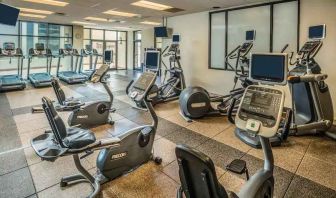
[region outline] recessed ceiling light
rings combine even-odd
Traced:
[[[21,13],[20,11],[19,15],[25,17],[37,18],[41,18],[42,19],[47,17],[44,15],[31,14],[27,13]]]
[[[131,13],[118,11],[113,10],[109,10],[105,12],[102,13],[106,14],[120,16],[127,17],[131,17],[138,16],[138,14]]]
[[[53,0],[22,0],[25,1],[34,3],[45,4],[55,6],[59,6],[63,7],[69,4],[68,2],[65,2]]]
[[[157,22],[148,21],[139,22],[142,24],[151,25],[161,25],[161,23]]]
[[[91,17],[87,17],[83,19],[88,20],[97,21],[108,22],[109,20],[105,18]]]
[[[19,8],[21,13],[21,11],[23,12],[34,13],[41,14],[45,14],[47,15],[55,13],[50,11],[44,10],[33,9],[27,8]]]
[[[77,21],[72,21],[73,24],[88,25],[95,25],[97,24],[87,22]]]
[[[142,1],[136,1],[138,2],[131,3],[131,5],[147,8],[157,10],[164,10],[168,9],[173,8],[173,7],[162,4],[152,2],[144,0],[140,0]]]

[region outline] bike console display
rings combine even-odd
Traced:
[[[280,89],[264,85],[251,85],[246,89],[236,116],[236,126],[241,129],[249,132],[254,135],[259,135],[265,137],[271,137],[275,135],[278,130],[281,120],[285,96],[284,91]],[[273,85],[282,84],[286,81],[287,67],[288,58],[287,54],[277,54],[268,53],[264,54],[251,54],[251,61],[250,78],[252,80]]]
[[[149,90],[154,83],[156,78],[156,74],[152,72],[145,72],[131,85],[130,90],[128,96],[137,102],[141,102],[146,96]]]
[[[274,136],[279,127],[280,122],[283,109],[284,97],[284,92],[281,90],[267,87],[259,86],[249,86],[246,90],[236,118],[236,124],[238,128],[246,129],[250,132],[266,137],[270,137]]]

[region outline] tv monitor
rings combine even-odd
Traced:
[[[35,45],[35,49],[39,51],[41,51],[45,50],[45,48],[44,43],[36,43]]]
[[[156,72],[159,68],[160,60],[160,51],[156,50],[150,50],[145,52],[145,68],[151,70],[156,70]]]
[[[246,41],[251,41],[255,40],[255,36],[256,32],[255,30],[248,30],[250,31],[246,31]]]
[[[2,3],[0,3],[0,24],[3,24],[12,26],[16,26],[16,24],[20,10],[16,8],[12,7]]]
[[[252,81],[259,82],[265,84],[270,84],[285,85],[287,82],[288,59],[288,55],[283,53],[254,53],[251,55],[250,64],[250,71],[249,76]]]
[[[64,48],[67,50],[72,50],[72,44],[64,44]]]
[[[8,51],[12,51],[15,50],[15,43],[11,42],[5,42],[3,45],[4,50]]]
[[[324,24],[325,25],[321,25],[311,26],[309,28],[309,39],[321,39],[325,38],[326,32],[326,25]]]
[[[112,63],[113,58],[113,54],[112,50],[105,50],[104,53],[104,62],[107,63]]]
[[[172,37],[172,42],[175,43],[179,43],[180,41],[180,35],[178,34],[174,34]]]
[[[160,38],[164,37],[168,37],[168,32],[167,27],[154,27],[154,31],[155,37]]]

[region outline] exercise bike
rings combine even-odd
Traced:
[[[154,84],[150,91],[150,97],[151,101],[154,106],[157,104],[177,100],[179,97],[181,92],[185,89],[186,85],[185,84],[185,80],[182,67],[180,63],[180,51],[179,47],[180,35],[173,35],[173,41],[171,45],[166,47],[162,53],[157,49],[147,49],[144,54],[145,64],[144,63],[146,72],[147,70],[155,72],[159,75],[161,71],[160,63],[164,64],[165,70],[163,84],[161,85]],[[169,69],[166,65],[161,59],[161,53],[163,57],[169,57]],[[140,108],[144,108],[145,106],[143,103],[136,105]],[[127,86],[126,93],[129,93],[128,88]],[[165,78],[169,75],[168,79]],[[133,82],[132,80],[130,86]]]
[[[112,108],[113,100],[113,95],[110,89],[107,84],[107,76],[106,74],[109,68],[109,64],[112,60],[112,50],[106,50],[104,54],[104,62],[108,64],[103,65],[95,71],[95,75],[91,75],[90,82],[93,83],[102,83],[105,89],[109,96],[110,100],[106,101],[95,101],[84,103],[79,100],[72,97],[66,98],[65,94],[61,87],[57,78],[53,78],[51,83],[57,99],[59,104],[54,104],[56,111],[71,111],[68,120],[68,126],[79,126],[83,128],[90,128],[96,126],[105,124],[109,124],[113,125],[114,123],[110,118],[110,113],[116,112],[114,108]],[[39,113],[43,112],[43,107],[32,107],[32,113]],[[100,76],[106,76],[103,78],[97,78]]]
[[[225,198],[230,197],[239,198],[272,198],[274,191],[274,178],[273,174],[274,166],[274,160],[270,143],[269,138],[275,135],[280,125],[285,97],[284,91],[273,87],[262,85],[252,85],[247,87],[242,98],[242,102],[237,110],[236,126],[253,134],[260,139],[264,155],[264,166],[251,177],[249,179],[245,161],[236,159],[227,166],[228,170],[238,173],[246,173],[248,179],[238,194],[231,192],[227,192],[223,186],[219,182],[216,173],[214,164],[209,157],[193,148],[183,145],[178,145],[175,150],[179,168],[179,174],[181,185],[177,194],[177,198]],[[253,54],[251,59],[252,65],[254,61],[258,62],[256,66],[251,69],[253,74],[259,74],[251,77],[257,81],[262,81],[268,84],[283,84],[286,80],[286,67],[287,55],[283,54]],[[276,77],[269,74],[265,74],[264,70],[272,67],[271,70],[277,67],[279,72]],[[278,77],[282,79],[282,82],[278,81]]]
[[[45,97],[42,98],[43,108],[47,117],[52,130],[35,138],[31,141],[31,145],[38,156],[45,160],[53,162],[60,157],[72,155],[77,169],[81,173],[79,174],[61,178],[60,186],[63,187],[80,182],[88,182],[93,186],[93,191],[88,197],[92,198],[98,196],[100,191],[100,185],[106,182],[114,179],[135,169],[153,159],[157,164],[161,164],[162,159],[158,157],[153,157],[153,145],[158,123],[158,118],[148,98],[149,89],[154,84],[156,77],[155,73],[146,72],[141,75],[139,79],[131,85],[129,96],[135,102],[144,101],[153,120],[152,124],[140,126],[120,134],[107,138],[98,140],[92,131],[76,127],[66,128],[63,121],[57,113],[51,100]],[[91,154],[96,150],[100,150],[97,160],[97,176],[92,176],[82,165],[80,160]],[[104,79],[104,75],[97,74],[96,72],[93,77]]]
[[[235,70],[234,86],[228,95],[220,96],[216,96],[212,97],[207,90],[201,87],[189,87],[183,90],[181,94],[179,99],[180,109],[180,113],[184,119],[190,122],[194,119],[197,119],[208,116],[227,116],[228,108],[231,103],[232,98],[238,98],[242,96],[246,87],[252,84],[247,77],[248,69],[247,71],[249,60],[246,55],[252,50],[255,31],[252,31],[253,35],[251,36],[251,31],[246,31],[246,40],[243,44],[238,46],[227,55],[225,59],[226,63],[230,68]],[[211,103],[216,102],[221,103],[216,108],[212,107]],[[233,60],[236,59],[235,63],[235,67],[232,66],[229,60]],[[236,87],[238,80],[241,82],[241,87],[236,89]]]

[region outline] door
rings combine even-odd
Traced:
[[[105,42],[101,41],[92,40],[92,48],[97,50],[99,55],[102,55],[98,57],[97,66],[98,69],[103,63],[103,59],[104,47],[104,43]],[[94,64],[94,60],[92,60],[92,64]]]
[[[113,58],[113,60],[111,64],[110,65],[110,69],[117,69],[116,64],[117,66],[116,62],[117,52],[117,42],[115,41],[108,41],[110,42],[105,42],[105,46],[106,50],[112,50]]]

